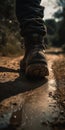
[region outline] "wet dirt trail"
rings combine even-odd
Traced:
[[[48,62],[49,70],[49,76],[41,80],[39,79],[35,81],[33,79],[32,81],[25,78],[27,77],[23,76],[20,77],[19,72],[19,64],[22,57],[18,57],[14,58],[10,57],[0,57],[0,130],[65,130],[65,67],[64,68],[61,64],[61,69],[63,68],[63,72],[62,76],[59,75],[57,65],[63,61],[65,60],[64,55],[60,54],[55,54],[56,53],[52,54],[47,54],[46,53]],[[64,65],[65,66],[65,63]]]

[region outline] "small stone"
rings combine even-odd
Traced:
[[[15,102],[11,104],[15,105],[13,106],[16,106],[18,104]]]
[[[60,110],[60,114],[64,114],[64,113],[63,109],[61,112]]]
[[[63,102],[64,106],[65,104],[65,99]]]
[[[52,95],[52,92],[49,92],[49,97],[53,96]]]
[[[15,120],[16,119],[16,115],[14,115]]]

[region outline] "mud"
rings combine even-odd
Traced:
[[[35,80],[37,81],[27,79],[25,76],[21,76],[20,78],[19,71],[19,64],[22,57],[13,57],[15,58],[9,57],[0,57],[0,130],[65,130],[65,62],[64,54],[55,54],[55,52],[52,56],[50,53],[46,55],[48,62],[49,72],[49,76],[41,80],[42,79]]]

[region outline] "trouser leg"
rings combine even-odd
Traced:
[[[43,36],[46,34],[46,31],[43,19],[44,13],[44,6],[43,8],[40,4],[41,0],[16,0],[16,15],[19,22],[20,23],[21,33],[22,36],[25,37],[29,36],[30,38],[30,35],[37,34]]]

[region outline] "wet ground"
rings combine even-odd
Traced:
[[[19,64],[22,57],[0,57],[0,130],[65,130],[65,55],[58,52],[60,51],[54,49],[53,54],[51,50],[51,53],[47,52],[46,56],[48,61],[49,72],[49,76],[43,79],[33,80],[26,79],[26,77],[22,75],[20,78],[19,71]]]

